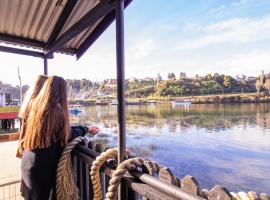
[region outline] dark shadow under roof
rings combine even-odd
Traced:
[[[0,0],[0,43],[11,44],[11,46],[0,46],[0,51],[45,58],[52,58],[54,52],[57,52],[74,55],[79,59],[96,40],[110,25],[114,21],[115,17],[116,0]],[[133,0],[125,0],[125,8],[129,3]]]

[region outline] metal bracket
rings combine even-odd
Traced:
[[[84,137],[83,137],[86,142],[89,143],[92,139],[92,135],[90,133],[86,133]]]

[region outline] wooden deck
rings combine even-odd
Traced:
[[[19,133],[10,133],[6,134],[0,134],[0,144],[2,142],[6,142],[15,141],[19,139]]]

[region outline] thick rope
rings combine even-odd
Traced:
[[[74,178],[73,170],[72,168],[70,155],[71,151],[75,148],[77,144],[81,143],[84,139],[85,138],[80,136],[74,139],[69,143],[67,145],[64,149],[60,158],[57,169],[56,184],[56,194],[57,200],[75,200],[79,199],[78,193],[78,189],[75,183]]]
[[[113,158],[117,158],[118,151],[117,147],[113,149],[109,149],[99,155],[92,164],[90,174],[93,187],[94,196],[94,200],[102,200],[102,193],[100,177],[99,170],[100,172],[100,167],[108,160]],[[119,168],[123,167],[127,167],[124,169],[129,169],[134,168],[135,165],[132,162],[138,163],[138,158],[132,158],[127,160],[125,160],[129,162],[124,162],[118,166],[115,172],[117,172],[112,174],[112,178],[114,175],[117,176],[121,175],[120,171],[121,171],[123,172],[124,171]],[[119,185],[121,178],[117,178],[115,179],[111,178],[110,184],[112,180],[112,184],[111,192],[107,193],[110,196],[115,196],[117,195],[117,191],[112,189],[119,187],[117,186],[113,186],[118,182],[115,180],[119,180],[118,185]],[[134,157],[131,152],[127,149],[126,156],[127,158]],[[127,165],[127,163],[129,164],[131,165]],[[110,187],[108,190],[109,191]]]
[[[100,173],[99,175],[100,167],[109,159],[118,157],[117,156],[118,151],[115,147],[114,149],[109,149],[99,155],[92,164],[91,170],[90,173],[92,183],[93,187],[94,196],[94,200],[102,200],[102,194],[100,178]]]
[[[120,183],[122,178],[127,171],[133,170],[137,168],[142,166],[145,160],[144,158],[137,157],[135,158],[131,158],[121,163],[113,173],[109,183],[108,191],[106,195],[106,200],[115,200],[117,196],[117,189]]]
[[[61,156],[60,160],[58,164],[57,172],[56,185],[56,190],[57,200],[75,200],[79,199],[77,187],[74,180],[73,172],[70,159],[70,153],[76,146],[78,144],[84,140],[84,137],[78,137],[66,146]],[[121,163],[116,169],[113,173],[109,183],[108,191],[106,195],[106,200],[115,200],[117,197],[117,190],[122,178],[127,171],[133,170],[146,164],[146,162],[150,162],[154,172],[158,173],[161,167],[158,163],[149,161],[139,157],[135,158],[128,150],[125,157],[130,158]],[[100,173],[99,175],[100,168],[106,161],[113,158],[117,158],[118,149],[114,148],[115,149],[109,149],[101,154],[96,159],[93,163],[91,169],[90,174],[93,186],[94,196],[94,200],[102,200],[102,194],[100,178]],[[242,192],[236,193],[238,194],[232,193],[231,194],[235,200],[240,200],[269,199],[268,195],[263,193],[258,195],[254,192],[250,192],[246,193]]]

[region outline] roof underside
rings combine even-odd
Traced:
[[[58,52],[75,55],[79,59],[83,54],[106,29],[112,23],[115,18],[115,12],[116,0],[0,0],[0,43],[12,44],[12,47],[0,46],[0,51],[10,52],[39,57],[44,57],[51,58],[54,52]],[[132,1],[130,0],[125,0],[125,7]],[[32,49],[26,50],[19,47],[33,48]]]

